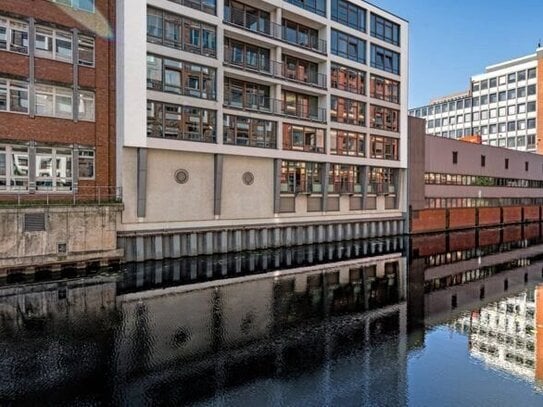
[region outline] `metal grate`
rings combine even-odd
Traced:
[[[24,217],[24,232],[32,232],[45,231],[45,213],[26,213]]]

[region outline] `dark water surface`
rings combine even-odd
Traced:
[[[120,269],[79,275],[69,271],[58,275],[40,276],[32,280],[4,281],[0,287],[0,405],[58,405],[332,406],[543,406],[543,242],[540,234],[520,226],[509,229],[459,232],[455,234],[349,242],[270,251],[128,265]]]

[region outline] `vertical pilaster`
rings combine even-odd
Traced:
[[[362,181],[361,179],[362,185],[362,208],[364,211],[367,207],[368,185],[369,187],[369,167],[367,166],[363,166],[362,169],[362,175],[361,173]]]
[[[321,182],[323,190],[322,193],[322,211],[325,212],[327,211],[328,203],[328,186],[329,182],[330,164],[331,163],[327,162],[323,164],[322,180]]]
[[[143,148],[138,148],[137,151],[137,217],[146,217],[146,191],[147,169],[147,150]]]
[[[215,154],[214,157],[214,216],[220,216],[221,214],[222,187],[223,169],[223,161],[224,156],[221,154]]]
[[[280,186],[281,178],[281,159],[274,159],[274,165],[273,172],[274,176],[273,195],[274,202],[273,203],[274,209],[274,213],[280,213],[280,197],[281,189],[280,191],[281,185]]]
[[[29,104],[28,109],[30,118],[34,118],[36,113],[35,92],[35,19],[31,17],[29,20],[29,45],[28,49],[29,59],[29,97],[28,95]]]
[[[79,85],[78,81],[79,75],[79,64],[78,66],[79,56],[78,41],[79,33],[78,29],[75,28],[71,30],[72,32],[72,60],[73,70],[72,68],[73,76],[73,101],[72,105],[73,113],[73,121],[78,123],[79,117]]]

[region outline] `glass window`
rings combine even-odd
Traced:
[[[532,68],[528,70],[528,79],[532,79],[536,78],[536,69],[534,68]]]
[[[354,29],[364,32],[366,31],[366,10],[362,8],[357,6],[350,2],[345,0],[332,0],[332,20],[339,22]]]
[[[79,36],[78,41],[78,51],[79,57],[78,64],[91,67],[94,66],[94,47],[95,43],[93,38],[83,36]]]
[[[265,148],[276,148],[276,122],[246,117],[230,115],[225,114],[223,117],[223,142],[226,144],[231,144]]]
[[[336,30],[332,29],[331,37],[332,41],[331,46],[332,54],[363,64],[366,63],[366,43],[365,41]]]
[[[78,116],[79,120],[86,121],[95,121],[95,96],[93,92],[84,91],[80,91],[79,95]]]
[[[70,61],[72,60],[72,39],[70,35],[65,34],[57,32],[55,39],[55,58]]]
[[[290,124],[285,123],[283,126],[283,149],[288,150],[295,150],[319,153],[324,153],[325,141],[325,130],[317,128]]]
[[[392,160],[399,160],[399,139],[394,138],[370,135],[370,158]]]
[[[365,95],[366,80],[366,76],[365,72],[333,63],[331,66],[331,82],[332,88],[339,89],[358,94]]]
[[[400,45],[400,25],[397,24],[378,15],[371,13],[371,35],[382,40],[390,43],[396,45]]]
[[[95,152],[92,150],[79,150],[78,157],[78,171],[80,179],[95,179]]]
[[[335,96],[331,96],[331,120],[335,122],[345,123],[363,126],[365,126],[365,112],[366,106],[364,102],[359,101]]]
[[[20,82],[11,81],[9,91],[10,104],[9,105],[9,111],[14,112],[24,113],[28,113],[29,104],[28,99],[28,86],[26,83]]]
[[[374,44],[371,44],[371,66],[375,68],[379,69],[399,75],[400,73],[400,54],[396,52],[383,48]]]

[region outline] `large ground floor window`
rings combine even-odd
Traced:
[[[34,183],[36,192],[63,192],[72,191],[75,180],[74,170],[77,165],[78,179],[95,179],[95,151],[91,149],[79,149],[75,155],[72,147],[60,147],[38,146],[30,149],[27,145],[14,145],[0,144],[0,192],[30,192],[31,187]]]

